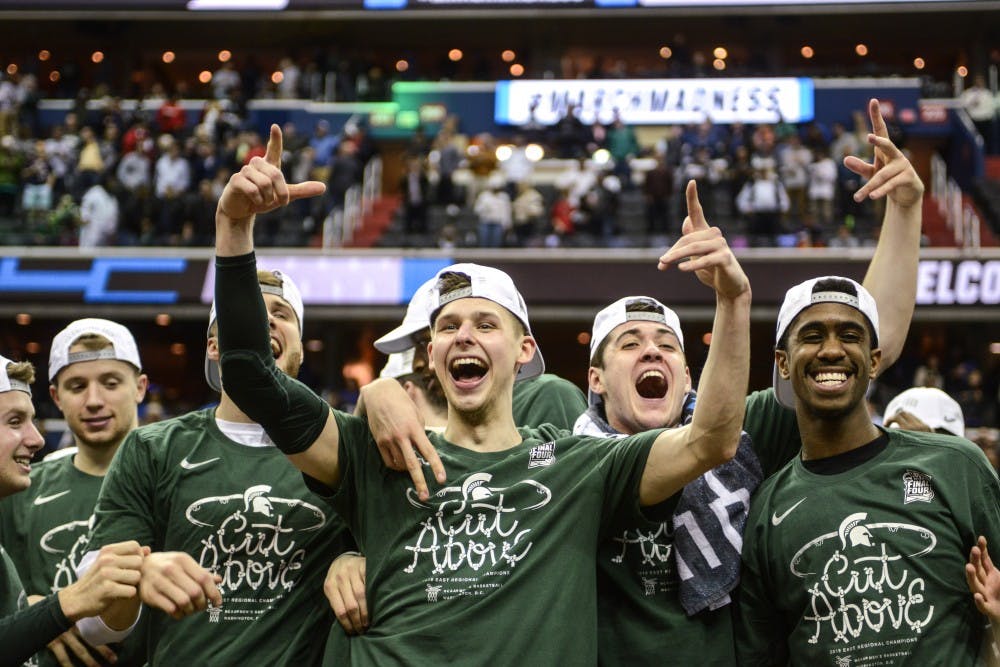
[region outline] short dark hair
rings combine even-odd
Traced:
[[[625,312],[644,312],[657,313],[663,315],[665,314],[662,306],[654,300],[646,297],[642,297],[628,301],[625,305]],[[603,368],[603,357],[609,342],[610,335],[602,340],[593,354],[591,359],[590,366],[597,368]]]

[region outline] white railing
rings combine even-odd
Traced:
[[[365,215],[371,213],[374,202],[382,195],[382,159],[377,156],[370,160],[364,169],[362,183],[349,188],[345,194],[343,209],[335,207],[328,213],[323,223],[322,244],[324,248],[337,247],[344,247],[352,240]]]
[[[980,249],[980,218],[972,205],[968,203],[956,181],[948,176],[946,163],[935,153],[931,160],[931,195],[954,238],[956,246],[968,249]]]

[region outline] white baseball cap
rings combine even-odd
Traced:
[[[397,378],[414,373],[413,365],[415,348],[411,347],[401,352],[389,354],[386,364],[381,371],[379,377],[382,378]]]
[[[494,302],[508,310],[523,324],[530,336],[531,332],[526,304],[511,278],[504,272],[495,268],[469,263],[459,263],[441,269],[433,279],[426,304],[428,321],[432,323],[440,309],[450,302],[463,298],[483,298]],[[442,274],[450,272],[460,273],[469,277],[471,285],[466,288],[453,291],[447,294],[441,295],[438,282]],[[514,381],[519,381],[535,377],[544,373],[544,363],[542,355],[536,343],[535,353],[529,362],[520,367]]]
[[[780,309],[776,329],[775,344],[778,345],[794,319],[804,310],[814,305],[822,303],[838,303],[852,307],[860,311],[867,319],[871,326],[874,337],[873,345],[878,346],[879,332],[879,321],[876,303],[873,296],[861,285],[854,280],[838,276],[823,276],[805,281],[788,290]],[[776,363],[773,370],[773,384],[778,402],[786,408],[795,409],[795,396],[790,380],[780,377]],[[856,294],[839,291],[815,291],[816,284],[827,280],[836,280],[848,282],[854,287]]]
[[[679,319],[675,312],[654,298],[643,296],[629,296],[618,300],[601,310],[595,317],[590,342],[590,359],[592,360],[597,349],[616,327],[630,321],[649,321],[663,324],[674,333],[683,349],[684,341]],[[633,306],[639,303],[645,303],[657,308],[660,312],[628,310]]]
[[[629,321],[648,321],[662,324],[671,330],[677,338],[683,351],[684,345],[684,340],[678,316],[674,311],[652,297],[640,296],[629,296],[618,300],[603,309],[595,316],[590,343],[590,361],[593,362],[597,349],[616,327]],[[657,307],[660,312],[648,311],[630,311],[629,307],[639,303],[644,303]],[[588,401],[591,406],[596,406],[602,403],[602,396],[588,390]]]
[[[71,323],[54,337],[50,351],[48,373],[49,381],[54,382],[60,371],[67,366],[75,363],[103,359],[119,360],[130,364],[138,371],[143,370],[136,343],[130,331],[122,325],[105,319],[91,318],[84,318]],[[112,347],[99,350],[84,350],[70,353],[70,348],[83,335],[99,335],[110,341]]]
[[[301,337],[303,329],[304,311],[304,305],[300,290],[289,275],[277,270],[268,271],[281,282],[280,286],[260,284],[261,293],[275,295],[286,301],[292,308],[297,318]],[[222,392],[221,375],[218,362],[210,360],[206,350],[205,363],[205,377],[210,387],[217,391]],[[211,307],[207,332],[211,336],[211,328],[216,320],[216,304],[214,300]]]
[[[401,352],[415,346],[414,335],[430,328],[430,314],[434,309],[431,305],[432,289],[437,281],[436,277],[423,283],[412,296],[401,324],[374,342],[375,348],[386,354]]]
[[[885,417],[889,419],[902,410],[915,416],[934,430],[941,429],[960,437],[964,437],[965,431],[964,416],[960,405],[946,393],[937,388],[929,387],[913,387],[899,394],[889,402],[884,413]]]
[[[8,374],[8,368],[11,364],[16,363],[6,357],[0,356],[0,386],[0,393],[12,391],[21,391],[27,393],[30,397],[32,393],[28,384],[17,379],[11,378]]]

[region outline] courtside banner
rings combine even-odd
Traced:
[[[543,124],[550,125],[563,118],[572,103],[578,117],[583,123],[612,122],[616,110],[626,124],[655,125],[698,123],[708,119],[714,123],[744,123],[807,122],[814,118],[814,82],[808,78],[731,78],[709,79],[690,79],[574,80],[523,80],[498,82],[495,91],[495,120],[498,124],[523,125],[532,120]]]

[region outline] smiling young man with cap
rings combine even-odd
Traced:
[[[578,387],[558,376],[542,372],[532,377],[518,377],[514,387],[513,402],[513,413],[516,424],[524,426],[536,426],[546,423],[565,429],[571,429],[575,419],[586,406],[585,398]],[[419,287],[411,299],[401,324],[375,341],[374,345],[379,351],[388,354],[416,348],[416,364],[426,366],[426,345],[430,338],[429,310],[424,302],[430,293],[430,280]],[[378,403],[377,399],[369,408],[375,408]],[[435,387],[436,392],[440,393],[440,387]]]
[[[149,660],[151,665],[294,665],[318,663],[323,647],[315,638],[326,635],[331,621],[321,586],[331,559],[353,545],[342,522],[304,484],[301,476],[274,446],[261,427],[250,420],[229,398],[227,380],[219,371],[214,307],[209,321],[205,379],[222,390],[219,405],[139,428],[124,441],[107,475],[98,501],[89,549],[129,536],[151,544],[153,552],[142,566],[142,601],[149,608]],[[302,363],[302,297],[290,277],[279,272],[262,271],[250,276],[250,286],[266,305],[267,315],[260,332],[265,338],[269,357],[277,372],[295,375]],[[98,641],[121,635],[91,622],[81,630]],[[114,609],[119,618],[136,619],[139,603]]]
[[[31,489],[0,501],[0,541],[8,548],[30,598],[45,596],[71,583],[83,554],[91,518],[101,485],[113,457],[124,438],[138,423],[138,407],[145,395],[147,383],[134,338],[126,327],[108,320],[91,318],[73,321],[53,338],[49,359],[50,394],[72,433],[75,448],[34,465],[31,476]],[[40,665],[74,664],[71,655],[85,661],[92,652],[73,632],[61,636],[39,658]],[[107,660],[114,654],[118,665],[141,665],[145,663],[144,647],[131,640],[127,646],[96,649]]]
[[[693,272],[716,291],[715,347],[710,351],[702,384],[703,397],[714,409],[697,411],[690,426],[618,440],[570,437],[553,428],[518,430],[511,409],[514,378],[542,372],[524,303],[508,275],[488,267],[457,265],[440,271],[430,293],[432,339],[427,353],[449,401],[449,420],[444,436],[430,435],[438,451],[421,450],[438,481],[433,496],[427,490],[419,460],[410,470],[417,483],[385,468],[363,421],[334,411],[301,385],[275,371],[261,328],[264,312],[258,296],[246,289],[246,276],[255,270],[252,229],[254,215],[323,191],[320,183],[286,184],[280,170],[281,134],[273,125],[266,158],[254,160],[228,182],[217,209],[217,288],[223,375],[236,379],[232,399],[261,422],[277,445],[317,484],[333,492],[332,503],[355,531],[372,564],[367,581],[375,615],[371,631],[351,641],[350,664],[381,664],[414,661],[477,665],[521,662],[587,664],[596,660],[596,588],[593,576],[598,539],[620,516],[638,514],[640,505],[660,504],[693,477],[731,457],[738,434],[749,367],[749,284],[718,231],[701,221],[661,258],[661,269],[692,256],[680,269]]]
[[[780,310],[776,332],[774,387],[779,397],[794,404],[802,440],[802,454],[761,485],[753,500],[745,537],[736,652],[739,665],[806,664],[976,664],[986,622],[974,605],[963,576],[966,556],[981,534],[995,545],[1000,534],[1000,484],[981,450],[959,437],[875,427],[867,413],[864,394],[881,366],[879,315],[874,299],[864,287],[846,278],[826,277],[805,281],[789,290]]]
[[[96,567],[81,579],[67,584],[56,592],[48,591],[46,596],[28,607],[28,598],[9,552],[0,545],[0,644],[3,648],[3,665],[20,665],[83,617],[102,612],[114,599],[136,597],[140,568],[145,552],[136,541],[107,545],[95,558]],[[0,498],[23,492],[32,486],[31,459],[44,443],[35,425],[30,386],[34,380],[34,367],[28,362],[16,363],[0,355]]]

